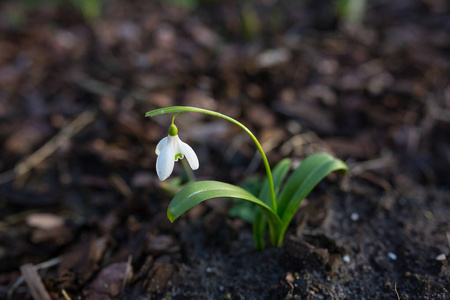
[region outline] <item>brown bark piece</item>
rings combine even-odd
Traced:
[[[172,284],[172,280],[175,274],[175,268],[173,264],[167,263],[163,263],[161,264],[155,264],[150,274],[153,273],[153,275],[148,288],[148,292],[153,293],[151,292],[156,292],[160,293],[164,291],[168,287]]]
[[[321,248],[317,248],[314,246],[304,241],[294,237],[287,237],[285,241],[285,248],[289,254],[298,259],[308,261],[311,265],[320,266],[325,265],[328,263],[330,255],[328,249]]]
[[[115,297],[119,295],[122,291],[124,284],[132,275],[129,264],[130,263],[124,262],[112,264],[102,269],[102,270],[94,281],[85,291],[86,299],[101,299],[105,296],[108,300],[110,296]]]

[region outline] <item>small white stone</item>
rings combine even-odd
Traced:
[[[350,263],[350,261],[351,261],[349,256],[348,255],[344,255],[342,259],[345,263]]]
[[[391,252],[388,253],[389,258],[393,259],[391,260],[396,260],[397,259],[397,255]]]
[[[359,214],[357,213],[352,213],[351,215],[351,219],[352,221],[356,221],[359,220]]]
[[[27,215],[26,221],[29,226],[41,229],[48,230],[56,228],[61,227],[64,225],[64,219],[60,216],[48,213],[34,213],[28,216]]]
[[[446,260],[446,256],[443,252],[442,254],[438,255],[436,258],[437,261],[442,261]]]
[[[291,54],[289,50],[284,48],[278,48],[276,49],[271,49],[267,50],[262,53],[259,54],[256,58],[256,62],[259,67],[265,68],[269,68],[287,62],[291,58]]]
[[[207,273],[211,273],[212,272],[212,268],[208,267],[207,266],[206,271]]]

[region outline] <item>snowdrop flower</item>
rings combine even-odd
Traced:
[[[175,161],[178,161],[178,159],[183,159],[185,155],[191,168],[194,170],[198,169],[199,163],[197,156],[192,148],[187,144],[181,141],[178,135],[178,129],[173,123],[169,128],[169,135],[161,140],[157,145],[155,152],[158,156],[156,166],[157,174],[160,180],[163,181],[168,178],[171,174],[173,170]]]

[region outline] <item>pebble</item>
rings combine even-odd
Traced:
[[[259,67],[266,68],[272,67],[286,62],[291,58],[291,54],[288,49],[282,48],[278,48],[276,49],[270,49],[260,54],[256,57],[256,62]]]
[[[342,259],[344,262],[349,263],[350,261],[350,257],[348,255],[344,255]]]
[[[391,252],[388,253],[389,258],[393,259],[391,260],[396,260],[397,259],[397,255]]]
[[[446,260],[446,256],[443,252],[442,254],[438,255],[436,258],[437,261],[442,261]]]
[[[359,214],[357,213],[352,213],[351,215],[351,219],[352,221],[356,221],[359,220]]]
[[[29,226],[46,230],[48,230],[63,226],[65,221],[64,220],[61,216],[56,215],[48,213],[34,213],[27,216],[26,221]]]

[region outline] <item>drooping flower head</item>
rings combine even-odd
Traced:
[[[194,170],[198,169],[199,163],[197,156],[192,148],[187,144],[181,141],[178,135],[178,128],[172,123],[169,128],[169,135],[161,140],[157,145],[155,152],[158,156],[156,166],[157,174],[160,180],[163,181],[168,178],[171,174],[174,168],[174,163],[180,159],[186,158],[191,168]]]

